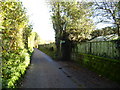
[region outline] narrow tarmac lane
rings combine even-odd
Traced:
[[[31,65],[26,74],[25,77],[24,81],[22,83],[21,88],[79,88],[79,86],[71,79],[67,73],[64,72],[59,68],[62,67],[55,62],[48,56],[37,49],[36,48],[32,56]],[[81,86],[80,88],[82,88]]]

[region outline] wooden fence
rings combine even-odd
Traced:
[[[102,57],[110,58],[115,59],[120,59],[120,41],[101,41],[99,42],[85,42],[77,44],[77,49],[76,47],[75,52],[81,53],[90,54]]]
[[[82,43],[84,42],[77,44],[77,46],[76,47],[72,49],[71,59],[75,61],[81,65],[87,67],[92,70],[103,76],[104,76],[110,79],[118,82],[119,84],[120,82],[120,72],[119,74],[120,68],[120,41],[102,41],[100,42],[86,42]]]

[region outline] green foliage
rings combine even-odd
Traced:
[[[76,2],[75,0],[71,2],[60,1],[62,2],[56,2],[52,3],[52,11],[51,11],[52,13],[51,18],[52,16],[53,27],[55,31],[56,35],[56,37],[61,38],[63,35],[64,37],[63,32],[69,33],[68,34],[68,38],[73,41],[80,41],[84,39],[89,38],[90,34],[93,29],[93,25],[92,21],[87,17],[90,17],[92,13],[91,12],[90,7],[89,9],[90,5],[89,3],[84,3]]]
[[[89,39],[90,35],[90,34],[92,31],[94,27],[93,24],[92,19],[91,21],[90,16],[92,15],[91,8],[90,10],[91,3],[86,3],[78,2],[75,0],[70,0],[67,2],[64,0],[60,1],[52,1],[50,2],[51,8],[51,17],[53,25],[53,27],[55,31],[55,38],[57,50],[57,57],[60,58],[62,54],[61,55],[61,50],[65,51],[69,53],[71,52],[66,50],[70,50],[71,46],[70,46],[72,42],[79,42],[83,40]],[[65,46],[69,45],[69,47],[64,48],[64,50],[60,48],[63,48],[63,45],[61,45],[60,41],[65,41]]]
[[[2,84],[3,82],[2,87],[5,88],[15,88],[16,85],[14,84],[18,84],[16,82],[18,81],[20,77],[24,74],[26,69],[28,66],[30,62],[30,56],[26,51],[22,52],[23,51],[19,52],[22,54],[20,55],[13,53],[15,52],[8,54],[7,58],[6,56],[4,57],[3,55],[2,68]]]
[[[28,48],[28,37],[30,37],[32,29],[32,25],[26,25],[23,31],[23,41],[25,45],[25,48],[29,49]]]
[[[40,39],[39,35],[35,32],[35,38],[34,39],[35,43],[35,47],[38,48],[38,46],[40,43]]]
[[[15,2],[9,2],[11,1],[7,0],[3,2],[0,2],[0,34],[2,34],[2,87],[5,88],[15,88],[20,78],[25,72],[25,71],[28,66],[30,62],[30,54],[27,52],[29,52],[28,45],[29,42],[28,39],[30,37],[31,33],[32,30],[31,25],[28,24],[28,17],[26,16],[26,12],[24,6],[23,8],[22,3],[16,0],[12,0]],[[33,48],[32,46],[31,48]]]
[[[104,36],[112,34],[117,34],[117,28],[110,27],[106,27],[101,29],[95,30],[91,33],[92,38],[94,38],[100,36]]]
[[[39,35],[35,32],[31,32],[29,37],[28,38],[28,48],[31,53],[33,51],[33,47],[38,48],[38,46],[40,43],[40,39]]]
[[[32,31],[29,38],[28,36],[28,47],[30,52],[34,51],[33,50],[34,44],[35,33],[33,32]]]

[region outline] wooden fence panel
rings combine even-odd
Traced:
[[[115,59],[120,59],[120,53],[118,48],[117,47],[116,49],[117,45],[115,41],[101,41],[99,42],[85,42],[78,44],[77,43],[78,52],[81,53],[90,54],[98,56],[110,58]]]

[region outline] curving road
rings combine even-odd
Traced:
[[[31,65],[26,74],[24,81],[22,83],[21,88],[79,88],[79,84],[78,86],[77,83],[74,82],[69,76],[69,74],[64,71],[60,68],[61,66],[55,62],[48,56],[37,49],[35,49],[33,54],[32,56]]]

